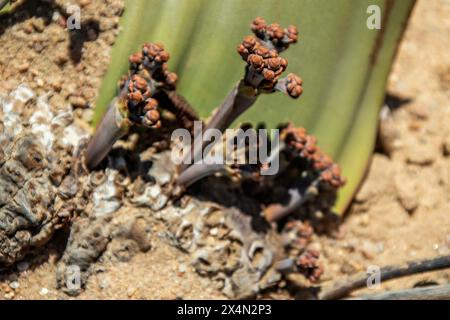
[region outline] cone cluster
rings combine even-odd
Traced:
[[[297,42],[298,36],[297,30],[293,25],[283,30],[278,23],[267,25],[263,18],[257,18],[251,23],[251,28],[254,34],[245,37],[237,49],[243,60],[247,63],[246,78],[261,78],[256,87],[266,92],[273,92],[281,76],[288,66],[288,61],[279,55],[280,52],[286,50],[290,44]],[[287,86],[282,90],[294,98],[298,98],[303,91],[301,78],[293,74],[289,74],[283,83]],[[254,86],[253,81],[247,81]]]
[[[141,51],[133,54],[129,58],[130,65],[128,75],[123,77],[120,82],[120,87],[123,92],[121,96],[129,118],[135,123],[149,127],[157,128],[161,126],[160,115],[158,108],[158,101],[153,98],[158,91],[162,89],[170,91],[174,91],[178,77],[175,73],[168,71],[167,63],[170,57],[169,53],[165,50],[163,44],[145,43]]]
[[[158,100],[151,98],[152,94],[151,89],[147,81],[139,75],[135,74],[131,76],[128,82],[126,96],[124,100],[124,104],[126,107],[130,118],[134,123],[150,127],[157,128],[161,126],[160,115],[158,109]]]
[[[290,45],[298,41],[298,31],[295,26],[291,25],[286,28],[282,28],[279,23],[266,24],[266,21],[262,17],[258,17],[253,20],[251,25],[251,29],[254,34],[258,38],[263,41],[270,42],[273,46],[279,52],[286,50]]]
[[[324,272],[323,267],[319,262],[320,253],[317,250],[307,249],[297,258],[297,265],[299,272],[303,274],[306,278],[312,282],[316,282],[320,280],[320,278]]]
[[[313,136],[308,134],[305,128],[298,128],[290,124],[284,129],[283,129],[281,134],[282,138],[289,148],[301,157],[306,159],[311,162],[312,166],[319,174],[321,182],[335,189],[342,187],[345,183],[345,179],[342,177],[340,167],[333,162],[332,158],[322,151],[317,145],[317,139]]]
[[[175,73],[168,70],[167,62],[169,61],[170,57],[169,53],[167,52],[162,44],[148,43],[143,45],[141,52],[133,54],[129,57],[130,67],[130,74],[135,74],[139,73],[144,69],[150,78],[156,82],[154,86],[163,87],[170,90],[175,90],[178,77]]]

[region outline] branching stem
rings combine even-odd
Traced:
[[[380,281],[384,281],[420,273],[450,268],[450,255],[448,255],[432,259],[410,262],[403,265],[383,267],[380,271]],[[321,300],[331,300],[343,298],[347,296],[353,291],[366,287],[367,285],[368,276],[366,275],[361,275],[345,283],[334,286],[335,287],[318,295]]]
[[[395,291],[391,291],[383,293],[371,295],[365,295],[347,299],[350,300],[450,300],[450,284],[445,285],[424,287],[401,290]]]
[[[318,193],[317,189],[320,181],[320,179],[315,179],[311,184],[306,187],[300,188],[295,187],[288,190],[289,195],[290,197],[289,202],[285,205],[279,203],[275,203],[268,206],[263,210],[263,215],[268,221],[273,222],[278,221],[283,218],[287,216],[302,206],[305,202],[309,200],[313,197]]]
[[[228,172],[230,169],[226,165],[222,164],[194,164],[184,171],[177,177],[176,182],[177,185],[182,186],[186,188],[196,182],[208,176],[221,172]]]
[[[245,85],[243,81],[240,81],[232,90],[222,104],[213,115],[205,127],[204,133],[200,134],[196,139],[201,141],[195,141],[193,145],[192,155],[188,153],[186,157],[191,157],[191,159],[197,159],[202,153],[205,147],[212,138],[209,134],[210,133],[209,129],[217,129],[223,133],[239,116],[253,105],[257,98],[255,91],[250,87]],[[178,168],[181,173],[189,167],[187,159],[184,159],[183,164]]]

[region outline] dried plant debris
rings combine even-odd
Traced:
[[[160,217],[168,222],[170,234],[176,246],[189,253],[195,270],[201,275],[212,279],[223,292],[230,297],[245,297],[254,296],[263,289],[276,285],[282,276],[275,267],[275,262],[281,259],[283,255],[283,249],[278,234],[272,230],[268,231],[256,230],[252,224],[252,217],[244,215],[237,208],[225,208],[214,203],[199,201],[195,199],[191,199],[183,208],[168,207],[162,211]]]
[[[22,258],[30,248],[40,247],[50,239],[54,231],[66,225],[76,211],[76,207],[68,200],[74,197],[77,192],[77,184],[75,178],[69,174],[73,160],[72,156],[79,140],[85,133],[73,123],[71,110],[62,111],[54,113],[46,100],[45,96],[35,97],[34,92],[25,85],[21,85],[8,96],[1,97],[0,108],[0,156],[0,267],[9,265]]]
[[[67,247],[57,267],[57,287],[68,294],[73,296],[79,294],[83,290],[90,275],[98,271],[100,263],[104,265],[111,262],[129,262],[135,254],[139,252],[146,252],[150,250],[152,246],[151,239],[151,229],[152,223],[149,215],[141,213],[131,208],[123,209],[101,216],[82,217],[76,220],[72,225]],[[75,275],[80,278],[74,278]]]

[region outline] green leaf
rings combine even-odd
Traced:
[[[9,2],[10,1],[4,0],[0,0],[0,15],[7,13],[11,10],[12,6]]]
[[[255,16],[263,16],[267,22],[277,22],[285,26],[292,24],[297,25],[300,33],[300,42],[281,54],[289,60],[288,72],[298,73],[304,80],[304,94],[299,100],[292,100],[281,94],[261,96],[253,107],[241,117],[239,121],[266,122],[269,127],[274,127],[280,123],[290,121],[305,127],[318,138],[319,145],[340,164],[349,183],[340,193],[336,209],[340,213],[344,212],[363,176],[373,149],[376,134],[378,113],[383,100],[386,81],[399,40],[402,34],[415,0],[334,0],[266,0],[252,1],[230,0],[128,0],[125,13],[121,21],[122,31],[112,52],[112,62],[102,86],[97,104],[96,121],[100,118],[107,104],[115,93],[117,80],[128,68],[127,56],[138,49],[144,41],[163,42],[171,54],[170,68],[179,74],[178,91],[194,105],[201,116],[206,117],[218,106],[243,74],[244,65],[236,51],[236,47],[245,35],[250,34],[249,25]],[[377,5],[381,8],[382,30],[370,30],[366,23],[370,15],[367,11],[368,5]]]

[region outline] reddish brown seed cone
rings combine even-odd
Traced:
[[[339,166],[333,162],[334,161],[317,146],[317,140],[314,136],[308,135],[306,129],[294,127],[291,123],[281,131],[281,137],[288,147],[301,157],[309,160],[312,164],[313,169],[319,172],[319,177],[321,182],[335,189],[341,188],[345,183],[345,179],[342,175]]]
[[[345,177],[344,179],[341,175],[340,167],[336,164],[333,164],[333,165],[326,169],[321,173],[321,181],[327,184],[333,188],[337,189],[345,185]]]
[[[247,36],[246,36],[243,41],[242,44],[247,50],[253,50],[257,42],[255,37],[251,35]]]
[[[264,69],[263,72],[264,79],[267,81],[273,81],[275,78],[275,74],[272,70],[266,69]]]
[[[270,38],[274,40],[280,41],[284,38],[285,34],[284,30],[281,27],[278,23],[274,23],[268,26],[267,26],[266,30],[269,37]]]
[[[135,53],[130,56],[129,58],[129,62],[133,64],[138,64],[142,63],[142,53],[138,52],[140,53]]]
[[[251,24],[251,30],[256,34],[260,34],[264,32],[265,32],[266,27],[266,23],[264,19],[260,17],[256,17]]]
[[[142,120],[144,125],[150,127],[159,127],[160,125],[160,114],[157,109],[158,105],[158,102],[154,99],[150,98],[146,100],[146,104],[144,108],[144,112],[145,112],[143,120]]]
[[[128,93],[128,99],[136,103],[141,103],[139,102],[143,101],[143,96],[141,92],[139,91],[136,91]]]
[[[165,78],[167,85],[169,85],[171,87],[175,87],[176,83],[178,79],[178,75],[176,73],[172,72],[166,72]]]
[[[262,90],[268,93],[273,92],[282,73],[286,70],[288,63],[286,59],[279,56],[279,52],[284,50],[292,43],[296,42],[298,31],[294,26],[290,26],[284,30],[278,23],[267,25],[264,19],[258,17],[251,23],[251,28],[256,36],[246,36],[236,49],[246,63],[254,69],[247,70],[246,76],[249,75],[249,84]],[[286,87],[280,90],[287,93],[293,98],[297,98],[302,94],[301,79],[293,75],[286,81]],[[265,80],[261,82],[255,81],[258,77],[253,72],[255,71],[260,74]]]
[[[312,282],[318,282],[323,273],[323,266],[319,262],[320,253],[315,250],[307,249],[298,257],[297,263],[299,270],[306,278]]]
[[[292,25],[290,25],[285,31],[286,35],[289,40],[289,43],[296,43],[298,40],[298,31],[296,27]]]
[[[303,80],[299,77],[296,75],[292,73],[287,76],[286,88],[289,95],[293,98],[297,98],[303,93],[303,89],[302,86]]]

